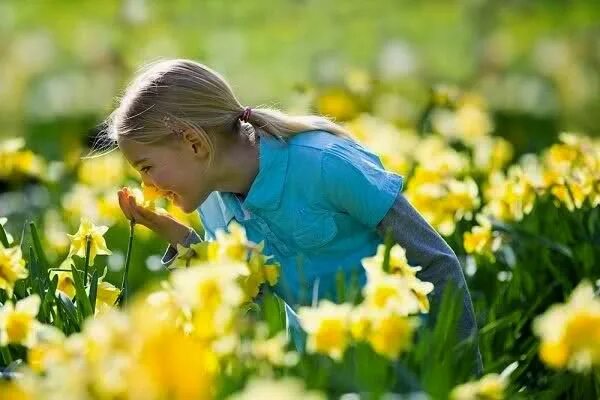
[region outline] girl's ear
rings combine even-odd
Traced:
[[[191,146],[192,150],[198,155],[206,153],[206,150],[203,144],[204,143],[199,133],[194,130],[189,130],[183,131],[182,138],[186,145]]]

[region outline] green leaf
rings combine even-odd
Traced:
[[[27,266],[29,270],[29,274],[28,279],[29,281],[29,285],[32,289],[34,293],[40,294],[39,279],[38,280],[39,274],[39,267],[36,258],[34,250],[31,246],[29,249],[29,258]]]
[[[591,236],[593,236],[598,229],[599,231],[600,225],[598,224],[600,217],[600,211],[598,208],[594,208],[591,212],[589,217],[587,221],[587,226]]]
[[[0,354],[2,355],[4,366],[8,366],[13,360],[12,356],[8,347],[4,346],[0,346]]]
[[[5,248],[6,248],[10,247],[10,243],[9,243],[7,235],[1,223],[0,226],[0,241]]]
[[[51,313],[53,318],[53,325],[58,328],[65,333],[67,333],[67,326],[66,328],[65,323],[63,320],[60,303],[60,300],[56,300],[56,312],[55,314],[54,309],[51,309]]]
[[[573,255],[570,248],[560,243],[556,242],[538,234],[535,234],[516,227],[512,225],[501,222],[497,220],[492,220],[492,229],[496,231],[500,231],[515,235],[521,239],[530,239],[535,242],[559,253],[569,258],[573,259]]]
[[[31,235],[38,260],[43,271],[46,275],[49,265],[41,244],[37,230],[36,226],[35,226],[34,222],[30,222]]]
[[[68,296],[61,292],[59,292],[58,300],[57,304],[59,308],[63,311],[66,318],[74,327],[79,328],[81,324],[81,319],[76,307]]]
[[[89,263],[90,259],[91,243],[91,237],[88,235],[86,238],[85,263],[84,261],[83,286],[87,286],[88,272]]]
[[[99,276],[98,270],[97,269],[93,271],[92,278],[91,278],[89,294],[89,299],[92,311],[92,316],[95,312],[95,307],[97,295],[97,292]]]
[[[93,313],[91,305],[90,300],[86,292],[81,275],[81,271],[77,270],[77,269],[73,264],[72,269],[72,274],[76,292],[77,309],[79,309],[82,320],[94,314]]]
[[[269,289],[265,289],[265,292],[262,303],[263,317],[269,328],[270,335],[285,329],[286,323],[286,318],[284,309],[278,297],[273,294]]]
[[[49,318],[51,311],[52,304],[55,297],[56,290],[58,283],[58,277],[59,276],[55,275],[52,280],[43,298],[40,308],[40,318],[41,322],[50,322],[50,318]]]
[[[260,305],[254,302],[248,302],[246,303],[241,305],[240,308],[242,314],[252,313],[256,313],[257,314],[261,312],[261,309]]]

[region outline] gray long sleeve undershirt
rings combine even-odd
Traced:
[[[421,280],[433,283],[434,290],[430,295],[431,304],[439,304],[444,289],[448,281],[452,281],[460,289],[463,299],[463,309],[457,327],[457,337],[461,340],[468,339],[472,334],[475,341],[477,337],[477,330],[475,314],[465,278],[459,261],[452,249],[438,233],[400,192],[397,197],[392,207],[377,226],[377,231],[384,239],[386,229],[391,228],[393,239],[406,250],[407,259],[410,265],[421,266],[422,270],[417,273],[417,277]],[[477,346],[475,357],[475,372],[480,375],[483,369],[481,357]]]

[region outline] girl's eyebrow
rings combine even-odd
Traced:
[[[148,158],[143,158],[138,160],[133,163],[133,166],[136,167],[141,163],[148,160],[146,159]]]

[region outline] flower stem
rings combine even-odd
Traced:
[[[88,234],[88,236],[86,236],[86,246],[85,259],[84,270],[83,285],[85,289],[85,287],[87,283],[88,271],[90,256],[91,242],[91,238]]]
[[[130,232],[127,251],[125,265],[125,270],[121,287],[121,292],[117,300],[118,304],[125,304],[128,293],[128,275],[132,249],[134,233],[135,221],[131,220],[130,223]]]

